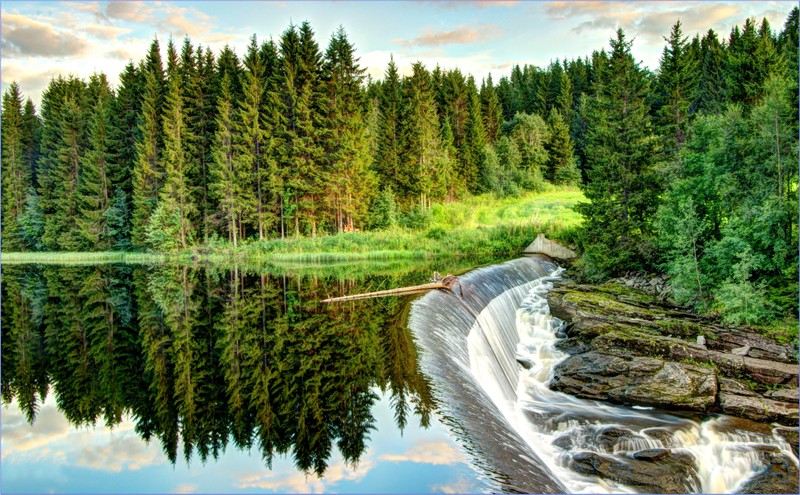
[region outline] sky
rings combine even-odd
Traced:
[[[136,62],[143,58],[152,39],[157,36],[164,50],[170,36],[180,43],[187,34],[195,45],[207,46],[217,52],[228,43],[241,55],[253,33],[262,41],[271,37],[277,41],[287,26],[309,21],[322,52],[338,26],[342,26],[354,44],[362,66],[372,78],[381,79],[392,54],[402,74],[409,74],[412,62],[421,61],[428,67],[458,68],[480,80],[491,73],[495,81],[510,74],[512,65],[532,64],[543,67],[556,59],[582,57],[609,46],[609,40],[620,26],[633,41],[632,53],[643,65],[655,70],[673,22],[680,20],[686,35],[704,34],[710,27],[723,37],[748,17],[767,18],[775,31],[780,31],[795,1],[734,2],[642,1],[629,2],[523,1],[284,1],[122,1],[104,2],[60,1],[56,2],[3,0],[0,8],[2,15],[2,92],[13,80],[19,83],[23,93],[37,104],[50,79],[58,74],[73,74],[87,79],[93,72],[106,72],[112,85],[129,60]]]
[[[174,467],[164,455],[159,440],[143,441],[135,431],[135,422],[128,416],[112,430],[102,425],[77,428],[71,425],[58,410],[54,396],[50,394],[42,405],[33,425],[28,424],[16,401],[2,406],[2,461],[0,465],[0,493],[362,493],[388,493],[402,491],[413,493],[477,493],[491,489],[470,466],[458,443],[451,438],[446,428],[434,418],[429,429],[419,428],[417,417],[411,418],[402,435],[396,427],[388,394],[383,395],[373,408],[377,429],[371,432],[366,451],[356,467],[345,463],[335,447],[325,476],[321,478],[298,471],[288,456],[276,456],[272,471],[266,468],[257,447],[248,453],[229,445],[218,460],[209,459],[204,465],[195,453],[187,465],[180,453]]]

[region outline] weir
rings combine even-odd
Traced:
[[[443,410],[444,419],[474,461],[503,491],[535,493],[628,493],[653,491],[640,486],[629,486],[607,475],[602,478],[582,467],[593,454],[611,457],[621,464],[634,462],[634,454],[645,449],[671,449],[675,457],[687,459],[692,467],[684,477],[685,491],[709,493],[732,493],[763,467],[756,451],[766,445],[798,463],[789,445],[779,437],[733,431],[725,426],[727,417],[712,417],[701,422],[658,411],[637,409],[578,399],[546,387],[554,366],[567,356],[554,346],[564,323],[550,316],[545,296],[562,272],[550,258],[539,255],[482,268],[461,276],[463,299],[445,292],[431,292],[414,303],[409,321],[421,348],[423,370],[433,381],[434,389]]]

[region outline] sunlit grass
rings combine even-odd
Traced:
[[[566,244],[572,243],[582,218],[571,208],[585,198],[577,188],[552,188],[544,193],[529,193],[517,198],[495,198],[490,195],[475,196],[459,202],[432,205],[429,225],[425,228],[415,229],[396,227],[384,230],[337,234],[327,236],[245,241],[235,250],[229,242],[219,240],[184,252],[160,253],[85,252],[2,253],[1,263],[77,264],[122,263],[206,262],[224,264],[268,261],[277,265],[367,262],[420,261],[450,256],[473,257],[506,257],[518,254],[540,233]]]

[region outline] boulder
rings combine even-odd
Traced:
[[[728,414],[739,416],[762,422],[778,422],[782,424],[797,424],[798,420],[798,403],[779,402],[759,396],[744,396],[721,392],[719,395],[719,404],[722,411]]]
[[[755,494],[788,493],[798,493],[800,489],[798,482],[798,468],[796,462],[783,452],[776,452],[766,449],[758,453],[764,467],[737,489],[737,493]]]
[[[621,454],[613,455],[608,455],[587,451],[574,454],[568,464],[570,468],[581,474],[597,476],[632,487],[646,493],[695,493],[699,491],[701,484],[696,472],[696,467],[693,456],[689,453],[672,451],[667,450],[666,453],[660,453],[659,459],[636,459]]]
[[[584,398],[642,405],[703,411],[707,410],[715,403],[717,387],[716,379],[713,371],[707,368],[682,363],[668,362],[656,358],[640,357],[624,358],[597,351],[592,351],[568,357],[554,368],[554,375],[549,385],[553,389]]]

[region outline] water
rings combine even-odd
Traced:
[[[405,324],[410,299],[389,298],[334,305],[319,304],[326,297],[418,284],[430,277],[433,268],[425,265],[311,266],[287,271],[269,267],[137,265],[64,266],[2,266],[2,456],[0,492],[144,493],[325,492],[481,492],[496,486],[475,471],[438,417],[427,377],[419,372],[416,343]],[[435,268],[456,271],[466,269],[456,263]]]
[[[466,289],[464,298],[441,293],[430,294],[415,303],[411,323],[424,348],[423,369],[430,374],[446,408],[452,413],[452,421],[469,437],[463,440],[480,463],[489,463],[485,468],[507,489],[531,492],[573,492],[577,493],[634,492],[634,488],[592,476],[582,475],[570,468],[574,455],[585,451],[629,455],[641,449],[669,448],[690,454],[698,467],[689,480],[690,491],[708,493],[731,493],[763,467],[755,449],[768,444],[798,463],[790,447],[780,436],[725,429],[726,417],[712,417],[699,421],[641,408],[628,408],[579,399],[547,388],[554,365],[568,356],[554,347],[564,323],[550,316],[545,294],[562,273],[551,261],[532,257],[476,271],[461,278]],[[613,442],[607,441],[609,428],[625,429],[626,434]]]

